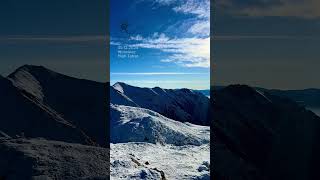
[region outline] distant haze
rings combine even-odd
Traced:
[[[319,4],[315,5],[316,1],[303,0],[299,1],[278,0],[272,1],[256,0],[258,1],[243,1],[229,0],[227,4],[224,0],[217,3],[214,32],[215,39],[213,48],[214,60],[216,66],[212,77],[215,84],[222,85],[236,84],[241,83],[259,87],[281,89],[293,89],[320,88],[320,63],[319,59],[320,55],[319,47],[320,39],[320,27]]]

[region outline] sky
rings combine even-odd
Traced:
[[[266,88],[281,89],[293,89],[320,88],[320,58],[319,44],[320,42],[320,1],[316,0],[219,0],[215,6],[213,51],[212,54],[214,63],[214,67],[212,75],[212,80],[215,85],[244,84]]]
[[[20,66],[26,64],[41,65],[61,73],[80,78],[84,78],[101,82],[106,82],[108,78],[106,53],[107,49],[106,39],[108,20],[107,5],[107,1],[101,0],[27,0],[0,0],[0,74],[4,76],[8,75]]]
[[[211,55],[213,59],[211,79],[215,85],[226,85],[239,83],[268,88],[289,89],[320,88],[319,70],[320,64],[319,58],[320,52],[318,47],[320,39],[320,0],[220,0],[216,1],[213,19],[214,39]],[[110,18],[111,42],[111,83],[118,81],[124,81],[134,85],[153,87],[161,85],[168,88],[185,87],[197,89],[207,89],[208,85],[210,64],[209,59],[209,0],[110,0],[111,6]],[[0,74],[6,76],[20,66],[26,64],[43,65],[51,69],[71,76],[105,82],[109,74],[107,67],[109,63],[106,56],[107,46],[105,42],[108,22],[107,1],[101,0],[27,0],[1,0],[0,7]],[[136,58],[118,58],[118,47],[124,44],[130,44],[134,49]],[[126,30],[121,29],[121,25],[127,25]]]
[[[134,1],[130,0],[110,0],[110,40],[111,44],[110,49],[110,77],[111,84],[118,82],[123,82],[142,87],[152,87],[159,86],[163,88],[177,88],[208,89],[210,86],[210,0],[138,0]]]

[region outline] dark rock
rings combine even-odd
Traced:
[[[316,163],[319,159],[318,153],[313,153],[319,150],[320,144],[318,141],[320,124],[320,118],[292,100],[259,91],[248,86],[238,85],[234,85],[214,91],[212,110],[213,125],[212,128],[214,142],[213,159],[214,164],[213,174],[223,179],[243,180],[268,179],[319,179],[317,178],[310,178],[317,172],[311,167],[315,167]]]

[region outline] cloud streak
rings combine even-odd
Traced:
[[[80,43],[99,42],[106,42],[107,40],[107,36],[100,35],[84,36],[54,36],[34,35],[29,35],[31,36],[23,35],[19,35],[15,36],[4,36],[0,37],[0,41],[9,42],[34,42],[41,42],[58,43],[56,42],[63,43]]]
[[[195,67],[210,68],[210,37],[204,38],[199,38],[195,37],[189,38],[170,38],[163,34],[159,34],[155,33],[152,37],[145,38],[140,35],[132,38],[135,42],[129,46],[150,49],[156,49],[168,54],[167,58],[160,61],[164,62],[172,62],[185,67]]]
[[[187,15],[192,15],[193,17],[188,19],[188,26],[186,31],[185,29],[185,25],[187,24],[179,24],[175,25],[174,29],[179,29],[180,31],[184,31],[196,36],[204,37],[210,35],[210,0],[155,0],[153,4],[157,5],[156,7],[166,6],[170,6],[174,12]]]
[[[173,10],[176,12],[178,12],[186,14],[193,14],[197,16],[199,18],[210,18],[210,1],[208,0],[185,0],[179,5],[174,7]]]
[[[320,40],[319,38],[312,36],[297,36],[279,35],[262,35],[258,36],[252,35],[253,36],[237,35],[230,35],[222,36],[224,35],[220,35],[218,36],[214,36],[214,41],[228,41],[245,40],[264,40],[262,39],[269,40]]]

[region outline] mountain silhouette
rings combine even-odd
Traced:
[[[0,76],[0,95],[1,99],[0,104],[0,112],[1,116],[0,121],[0,131],[10,137],[23,136],[31,138],[41,137],[53,140],[62,140],[66,142],[80,143],[85,144],[94,144],[93,142],[83,131],[66,120],[58,113],[49,107],[39,103],[23,93],[15,87],[14,87],[10,81]]]
[[[55,72],[41,66],[26,65],[19,68],[13,73],[8,76],[8,79],[13,82],[11,83],[26,95],[38,102],[53,109],[70,122],[81,129],[97,143],[103,146],[107,146],[108,130],[107,126],[108,110],[107,100],[109,87],[108,83],[102,83],[81,79],[74,78],[61,74]]]
[[[319,179],[319,176],[315,168],[319,159],[318,151],[320,143],[318,142],[319,136],[320,118],[294,101],[283,97],[272,95],[269,93],[260,91],[245,85],[233,85],[211,92],[214,94],[212,107],[213,111],[213,124],[212,128],[214,143],[216,149],[213,150],[214,170],[218,178],[225,179],[244,179],[248,180],[253,179]]]

